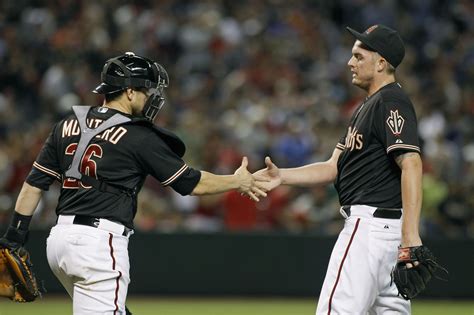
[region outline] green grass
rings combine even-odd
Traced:
[[[265,298],[173,298],[160,297],[154,298],[149,297],[143,298],[131,297],[127,304],[134,315],[240,315],[313,315],[315,310],[315,300],[309,299]],[[23,304],[17,304],[5,299],[0,300],[0,315],[64,315],[72,313],[71,301],[67,298],[47,296],[38,302]],[[474,301],[415,300],[412,304],[412,315],[474,315]]]

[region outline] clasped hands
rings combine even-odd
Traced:
[[[247,195],[251,199],[258,202],[261,197],[266,197],[268,192],[280,185],[282,181],[280,171],[277,166],[273,163],[269,157],[265,157],[266,168],[261,169],[252,174],[247,169],[248,165],[248,161],[247,157],[243,157],[241,166],[234,173],[238,178],[239,186],[238,190],[243,195]]]

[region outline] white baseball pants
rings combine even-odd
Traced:
[[[120,230],[124,228],[119,224],[106,220],[101,219],[102,229],[83,225],[72,224],[74,216],[59,216],[57,225],[53,227],[47,240],[47,258],[51,269],[73,300],[73,315],[90,315],[94,314],[113,315],[125,314],[125,305],[128,287],[130,280],[129,274],[128,237],[121,235]]]
[[[343,229],[340,233],[332,252],[325,278],[318,302],[316,315],[350,315],[381,314],[385,315],[392,314],[411,314],[410,302],[399,296],[395,284],[391,284],[391,271],[397,260],[397,253],[401,240],[401,219],[389,219],[372,217],[376,207],[358,205],[350,207],[351,215],[346,220]],[[341,214],[346,217],[345,213],[341,209]]]

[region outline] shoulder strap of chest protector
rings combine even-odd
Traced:
[[[87,175],[80,172],[80,163],[91,140],[100,133],[112,127],[131,121],[131,119],[118,113],[109,118],[96,128],[89,128],[86,123],[87,115],[91,107],[89,106],[72,106],[74,113],[77,117],[80,129],[80,139],[73,157],[73,160],[69,168],[65,173],[65,177],[72,178],[79,180],[83,183],[103,192],[107,192],[117,194],[135,194],[134,190],[124,187],[117,186]]]

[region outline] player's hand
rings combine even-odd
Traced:
[[[402,248],[406,248],[422,246],[422,242],[420,237],[418,234],[414,234],[414,235],[407,236],[403,236],[402,239],[401,246]],[[414,261],[413,264],[409,262],[405,264],[408,269],[418,265],[419,263],[418,261]]]
[[[265,159],[266,168],[253,173],[253,176],[266,179],[257,183],[260,190],[266,192],[270,191],[280,185],[282,181],[280,169],[272,162],[270,157],[267,156]]]
[[[11,250],[15,250],[23,246],[27,239],[28,231],[24,231],[16,229],[10,226],[4,236],[0,238],[0,249],[2,248],[6,248]]]
[[[260,200],[259,197],[267,197],[267,193],[259,187],[270,180],[266,176],[262,175],[258,175],[254,176],[247,170],[248,165],[248,161],[247,157],[243,157],[241,166],[236,170],[234,174],[238,177],[239,185],[238,189],[241,194],[245,194],[249,196],[253,200],[258,202]]]

